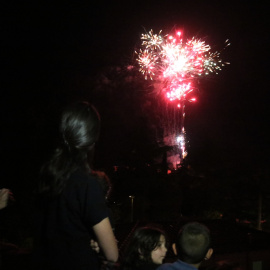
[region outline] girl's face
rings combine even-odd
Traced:
[[[158,243],[156,248],[151,252],[151,256],[153,263],[158,264],[162,264],[167,252],[166,243],[166,241],[164,235],[161,235]]]

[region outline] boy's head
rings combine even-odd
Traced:
[[[202,224],[195,222],[187,223],[179,232],[177,237],[176,242],[173,248],[179,259],[189,264],[197,264],[201,263],[205,259],[209,259],[211,256],[213,251],[210,247],[210,233],[208,228]]]

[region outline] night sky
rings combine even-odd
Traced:
[[[3,15],[1,17],[1,53],[3,57],[1,61],[3,82],[1,89],[2,130],[1,151],[4,159],[1,184],[18,192],[21,188],[31,184],[36,171],[51,145],[50,134],[55,126],[56,116],[60,108],[67,103],[76,99],[94,98],[91,81],[109,67],[134,65],[134,48],[139,44],[141,34],[152,29],[156,32],[162,29],[165,34],[175,28],[182,29],[186,35],[205,39],[214,47],[222,48],[225,40],[229,39],[232,45],[224,51],[223,59],[231,63],[220,74],[201,81],[196,103],[188,105],[186,119],[186,128],[190,138],[190,154],[197,165],[208,163],[214,166],[238,166],[245,169],[255,166],[267,167],[269,163],[269,136],[268,131],[270,107],[269,102],[269,38],[268,27],[269,23],[268,8],[259,2],[241,4],[236,1],[232,4],[228,1],[210,1],[206,4],[202,1],[112,1],[112,5],[102,1],[97,4],[92,4],[88,1],[76,1],[72,3],[40,1],[27,2],[5,1],[1,3]],[[109,131],[110,116],[115,110],[119,110],[119,104],[109,102],[105,99],[97,99],[97,106],[104,121],[104,129],[102,155],[110,155],[117,160],[117,153],[110,149],[117,143],[118,149],[124,146],[119,143],[119,136],[126,136],[128,127],[118,119],[118,125],[111,125]],[[127,106],[122,108],[122,115],[131,115],[131,107]]]

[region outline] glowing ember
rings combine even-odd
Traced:
[[[178,99],[179,100],[185,97],[185,95],[190,91],[188,90],[192,91],[191,87],[191,83],[185,84],[187,83],[181,83],[183,84],[179,84],[174,87],[173,86],[169,87],[172,89],[166,93],[167,97],[171,101]]]

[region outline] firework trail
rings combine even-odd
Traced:
[[[185,144],[185,130],[184,126],[185,112],[185,101],[195,101],[195,98],[189,98],[189,94],[194,90],[193,81],[198,78],[209,75],[211,73],[218,74],[227,63],[222,61],[220,57],[221,52],[216,51],[211,53],[211,47],[202,40],[194,38],[184,40],[182,36],[182,32],[178,31],[173,35],[162,35],[162,31],[155,35],[151,29],[148,33],[142,34],[141,39],[142,40],[141,47],[137,53],[136,51],[139,70],[144,76],[146,80],[149,79],[154,80],[163,86],[162,88],[166,98],[171,101],[177,101],[182,111],[181,131],[176,140],[179,145],[181,159],[182,161],[187,154]],[[226,47],[229,46],[228,40],[225,41]]]

